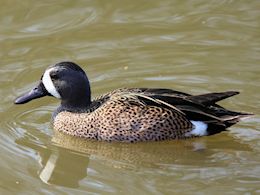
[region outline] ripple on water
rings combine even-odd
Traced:
[[[20,147],[16,148],[12,143],[15,141],[18,145],[22,143],[23,144],[19,146],[27,145],[27,143],[33,144],[37,146],[44,147],[50,141],[51,133],[52,135],[49,124],[49,118],[47,122],[45,117],[50,115],[50,108],[48,107],[43,107],[41,108],[33,109],[29,111],[24,112],[14,115],[11,121],[5,121],[4,125],[9,129],[8,135],[7,133],[6,136],[5,143],[9,148],[10,146],[10,150],[15,150],[11,152],[14,153],[21,154],[20,150],[27,151],[29,151],[26,149],[29,149],[30,154],[34,154],[32,155],[35,156],[35,151],[31,150],[33,148],[28,148]]]

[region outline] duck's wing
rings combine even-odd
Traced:
[[[158,140],[186,138],[186,134],[192,130],[192,124],[186,117],[184,113],[173,105],[155,98],[146,94],[139,90],[121,89],[104,95],[95,101],[98,102],[103,102],[98,108],[91,113],[91,116],[99,121],[100,124],[103,124],[100,136],[103,139],[109,140],[132,141]],[[111,135],[105,136],[104,133],[108,128],[112,131]]]
[[[210,134],[214,134],[219,132],[236,123],[242,119],[250,116],[253,114],[232,111],[219,106],[216,102],[238,94],[240,93],[236,91],[230,91],[214,93],[210,93],[198,95],[193,95],[169,89],[160,89],[138,88],[132,88],[130,89],[121,89],[117,90],[110,94],[110,97],[128,97],[128,101],[131,99],[133,103],[142,105],[164,107],[174,110],[174,111],[186,116],[187,119],[195,121],[203,121],[209,125],[209,130],[212,129]]]
[[[230,91],[215,93],[209,93],[198,95],[193,95],[174,90],[170,89],[166,89],[154,88],[153,89],[147,88],[131,88],[133,89],[129,89],[129,92],[143,93],[149,96],[163,100],[169,103],[172,102],[172,104],[193,103],[202,105],[206,106],[209,105],[213,105],[217,102],[219,101],[238,94],[240,93],[236,91]]]
[[[163,107],[172,108],[186,115],[190,116],[190,120],[199,120],[197,119],[209,120],[216,119],[214,120],[224,121],[229,120],[233,117],[245,117],[253,114],[231,111],[226,109],[215,103],[219,101],[231,97],[240,93],[236,91],[230,91],[214,93],[209,93],[197,95],[193,95],[170,89],[154,88],[121,88],[123,89],[118,89],[97,98],[97,102],[103,102],[111,98],[122,99],[126,98],[133,103],[143,105],[150,105]]]
[[[119,89],[106,94],[92,101],[95,108],[93,116],[98,116],[98,120],[105,119],[101,124],[109,122],[111,127],[119,128],[130,135],[136,132],[140,132],[145,128],[141,128],[149,121],[148,125],[154,131],[151,131],[151,137],[153,132],[158,132],[154,129],[165,129],[167,133],[171,132],[172,137],[182,138],[191,135],[199,136],[204,135],[210,135],[218,133],[237,122],[242,118],[249,115],[243,113],[235,112],[226,109],[216,104],[217,101],[236,94],[238,93],[230,92],[205,94],[196,96],[168,89],[157,89],[134,88],[130,89]],[[157,128],[157,126],[153,128],[153,124],[162,124],[164,127]],[[153,117],[154,120],[149,120]],[[120,125],[118,121],[121,121]],[[147,126],[146,130],[149,129]]]

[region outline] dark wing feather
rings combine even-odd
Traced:
[[[152,88],[131,88],[129,89],[125,88],[122,89],[118,89],[108,94],[106,94],[102,97],[107,97],[112,96],[115,94],[127,94],[135,96],[141,103],[148,105],[160,106],[169,108],[173,108],[181,113],[186,114],[188,119],[193,120],[207,121],[209,122],[211,121],[225,123],[225,121],[230,121],[235,118],[238,119],[238,116],[245,117],[251,114],[231,111],[224,108],[216,104],[216,102],[235,95],[239,93],[235,91],[231,91],[215,93],[210,93],[199,95],[193,95],[185,93],[170,89]]]
[[[210,93],[199,95],[192,96],[192,95],[172,90],[158,89],[150,89],[146,90],[142,89],[144,94],[153,98],[158,99],[174,106],[178,110],[185,114],[189,120],[193,120],[204,121],[209,125],[207,130],[209,135],[215,134],[220,132],[233,125],[240,121],[241,119],[246,118],[252,116],[252,114],[237,112],[226,109],[215,103],[219,101],[235,95],[240,93],[235,91],[231,91],[216,93]]]
[[[151,89],[141,88],[139,89],[130,89],[130,91],[142,93],[147,96],[155,100],[160,100],[161,102],[165,102],[173,106],[182,112],[186,114],[187,118],[191,120],[197,120],[204,121],[208,123],[216,124],[227,127],[232,125],[239,121],[239,119],[247,117],[253,114],[237,112],[226,109],[215,103],[219,101],[235,95],[240,93],[236,91],[231,91],[215,93],[210,93],[199,95],[192,95],[185,93],[169,89]],[[150,102],[146,102],[149,100],[142,100],[149,104],[157,104],[159,101]]]
[[[118,98],[119,101],[124,101],[124,97],[126,97],[128,103],[132,104],[153,106],[164,107],[171,109],[186,117],[189,120],[205,121],[208,125],[208,134],[214,134],[224,130],[228,127],[238,122],[242,118],[249,116],[251,114],[231,111],[219,106],[216,102],[232,96],[238,94],[238,92],[232,91],[217,93],[211,93],[199,95],[195,95],[195,96],[185,93],[169,89],[159,89],[137,88],[132,88],[130,89],[120,89],[116,90],[104,95],[100,98],[93,101],[93,104],[95,101],[97,105],[101,105],[105,102],[111,98]]]
[[[240,93],[236,91],[228,91],[226,92],[214,93],[210,93],[199,95],[197,95],[189,97],[190,100],[193,101],[206,105],[210,105],[214,104],[219,101],[238,94]]]

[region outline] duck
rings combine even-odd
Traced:
[[[195,95],[165,88],[124,88],[116,89],[112,91],[95,98],[91,99],[91,92],[89,80],[84,70],[74,62],[64,61],[50,66],[46,69],[36,87],[16,99],[14,104],[24,104],[32,100],[46,96],[51,96],[60,100],[60,105],[52,114],[52,123],[54,131],[61,132],[68,135],[93,140],[113,142],[126,142],[131,143],[143,141],[159,141],[166,140],[183,139],[213,135],[221,132],[243,119],[251,116],[251,113],[238,112],[229,110],[217,104],[217,102],[240,93],[236,91],[217,92]]]

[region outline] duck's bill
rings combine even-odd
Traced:
[[[38,86],[37,86],[33,89],[27,93],[17,98],[14,103],[17,104],[23,104],[28,102],[34,99],[41,98],[41,97],[49,95],[48,91],[45,88],[42,82],[40,82]]]

